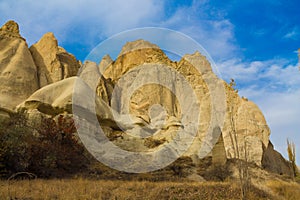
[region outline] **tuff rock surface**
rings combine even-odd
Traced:
[[[73,76],[77,75],[78,71],[80,67],[80,63],[76,59],[74,56],[66,52],[63,48],[58,46],[58,42],[52,33],[46,33],[38,42],[30,47],[30,51],[32,55],[34,61],[37,67],[37,74],[40,88],[47,85],[64,79]]]
[[[0,104],[0,108],[10,111],[14,110],[16,106],[25,100],[37,90],[42,87],[60,80],[76,75],[80,67],[80,64],[73,55],[66,52],[63,48],[59,47],[57,41],[52,33],[45,34],[40,41],[29,48],[24,38],[22,38],[19,32],[19,27],[17,23],[13,21],[9,21],[0,28]]]
[[[112,60],[109,55],[104,56],[99,64],[87,61],[79,71],[81,64],[75,57],[59,47],[57,41],[52,33],[47,33],[35,44],[28,48],[24,39],[20,36],[18,26],[15,22],[9,21],[0,30],[0,110],[15,110],[27,112],[32,119],[36,119],[40,116],[55,116],[61,114],[72,114],[74,106],[84,112],[87,119],[93,120],[94,112],[106,136],[116,145],[123,149],[138,152],[154,152],[171,143],[170,150],[173,156],[186,156],[191,158],[194,163],[199,163],[202,158],[209,156],[213,156],[213,163],[224,164],[227,159],[234,158],[246,159],[260,166],[266,166],[266,159],[275,162],[271,157],[275,153],[269,142],[270,130],[260,109],[252,102],[239,96],[236,90],[215,75],[207,59],[198,52],[183,56],[181,60],[177,62],[170,60],[158,46],[149,42],[141,40],[126,43],[116,59]],[[195,138],[190,142],[176,136],[182,131],[188,133],[193,130],[187,127],[196,128]],[[92,141],[96,136],[97,127],[91,126],[87,135],[87,141]],[[176,144],[180,142],[189,147],[182,155]],[[273,171],[288,171],[282,168]],[[93,99],[93,103],[89,103],[88,99]],[[73,96],[79,97],[75,102]],[[147,134],[142,130],[148,130]]]
[[[20,36],[18,24],[12,21],[8,21],[0,30],[0,107],[3,109],[12,110],[19,104],[23,101],[27,99],[30,95],[38,89],[37,69],[27,45],[26,41]]]

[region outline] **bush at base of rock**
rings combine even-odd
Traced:
[[[88,159],[84,155],[84,149],[78,142],[74,134],[76,130],[73,119],[59,116],[57,121],[50,118],[44,118],[38,127],[30,127],[27,122],[26,118],[21,114],[16,114],[10,118],[12,119],[1,124],[0,131],[0,173],[4,176],[8,176],[14,173],[22,171],[27,171],[35,174],[39,177],[49,178],[50,177],[64,177],[81,171],[87,168]]]

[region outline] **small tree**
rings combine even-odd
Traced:
[[[233,78],[231,81],[229,84],[229,89],[228,93],[229,101],[229,115],[231,130],[229,136],[230,134],[231,141],[234,148],[234,153],[238,163],[237,168],[238,166],[238,171],[240,184],[241,194],[241,199],[244,200],[247,198],[247,194],[250,188],[251,181],[250,179],[248,153],[246,141],[245,137],[244,140],[244,148],[240,148],[239,145],[238,137],[236,127],[236,122],[234,116],[236,112],[236,107],[235,109],[236,102],[233,102],[236,98],[238,91],[235,87],[236,87],[236,84]],[[247,127],[246,130],[247,132]]]
[[[287,139],[287,150],[290,163],[291,167],[293,171],[293,175],[295,178],[298,174],[298,169],[296,163],[296,157],[295,144]]]
[[[6,176],[13,173],[21,171],[26,171],[29,164],[29,158],[28,152],[29,144],[33,138],[31,133],[32,131],[31,127],[29,127],[25,116],[23,113],[12,113],[9,119],[1,122],[0,127],[0,169],[2,176]]]

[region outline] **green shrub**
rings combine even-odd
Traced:
[[[2,121],[0,127],[0,164],[2,175],[4,175],[20,171],[25,171],[29,164],[28,162],[29,158],[27,153],[31,142],[32,137],[31,132],[31,128],[27,124],[26,117],[22,114],[12,114],[11,119],[6,121]]]

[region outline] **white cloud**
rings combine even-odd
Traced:
[[[229,21],[223,18],[222,14],[214,12],[210,15],[217,16],[216,20],[204,13],[211,12],[206,1],[194,1],[190,7],[179,7],[171,17],[166,18],[165,14],[164,1],[148,0],[130,0],[126,1],[120,0],[112,0],[108,1],[102,0],[64,0],[41,1],[25,0],[21,1],[13,0],[0,1],[0,22],[1,24],[10,19],[16,20],[20,25],[21,33],[27,40],[29,44],[35,43],[45,33],[50,31],[54,33],[61,45],[65,43],[83,44],[85,46],[93,47],[104,39],[119,32],[133,28],[148,26],[156,26],[174,29],[182,32],[190,36],[206,48],[213,58],[223,58],[232,55],[232,52],[237,49],[234,43],[233,26]]]
[[[287,39],[291,39],[295,40],[299,39],[300,35],[300,31],[298,27],[294,27],[293,30],[292,30],[284,35],[283,38]]]
[[[290,64],[288,60],[282,59],[277,59],[261,61],[254,61],[246,62],[239,59],[234,58],[223,62],[217,63],[217,65],[222,75],[222,78],[228,81],[231,78],[235,79],[237,83],[243,85],[247,85],[247,88],[253,88],[257,91],[257,88],[263,88],[268,91],[282,89],[287,90],[291,90],[296,88],[300,88],[300,74],[298,66]]]
[[[7,19],[15,19],[21,26],[21,32],[30,44],[35,42],[46,32],[54,32],[60,42],[64,42],[66,38],[70,39],[73,35],[77,35],[78,40],[94,40],[100,37],[106,37],[127,29],[137,27],[152,20],[154,21],[160,19],[163,7],[163,5],[159,1],[149,0],[142,1],[138,0],[130,0],[126,1],[120,0],[112,0],[108,1],[102,0],[90,0],[84,1],[78,0],[76,1],[72,0],[60,1],[62,0],[42,1],[25,0],[23,1],[12,0],[8,1],[0,1],[0,12],[1,18],[0,23],[4,24]]]
[[[255,61],[248,63],[243,61],[239,59],[234,58],[223,62],[217,63],[217,65],[222,75],[222,78],[228,81],[231,77],[232,78],[238,82],[240,81],[245,82],[249,82],[255,80],[259,71],[263,68],[264,64],[263,62],[259,61]]]
[[[194,1],[190,7],[184,7],[178,8],[176,12],[168,19],[161,23],[160,22],[160,26],[171,28],[175,29],[182,32],[186,34],[194,39],[203,46],[214,59],[218,60],[227,58],[232,56],[234,52],[238,49],[235,43],[234,36],[234,27],[232,23],[228,20],[223,17],[221,13],[213,13],[213,15],[218,17],[212,17],[205,14],[211,12],[208,6],[205,1]]]

